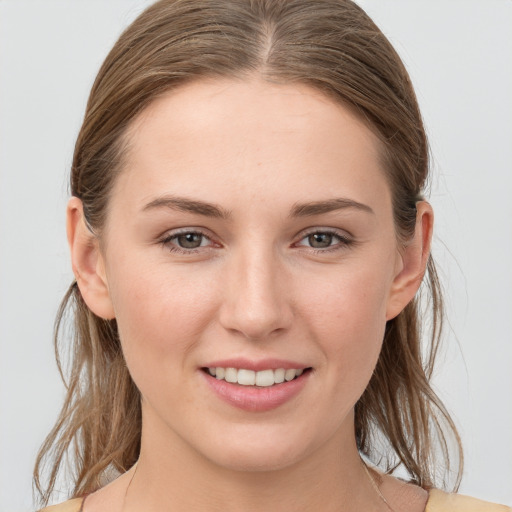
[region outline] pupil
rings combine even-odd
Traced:
[[[309,235],[308,240],[311,246],[315,248],[322,248],[329,247],[332,242],[332,235],[327,233],[318,233]]]
[[[186,233],[188,234],[179,235],[177,239],[180,247],[187,248],[196,248],[201,246],[202,239],[202,235],[197,233]]]

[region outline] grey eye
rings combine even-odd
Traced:
[[[308,235],[308,241],[310,246],[314,248],[326,248],[331,246],[335,235],[328,233],[316,233]]]
[[[203,243],[204,236],[200,233],[187,233],[181,234],[176,236],[175,239],[179,247],[184,248],[191,249],[201,247]]]

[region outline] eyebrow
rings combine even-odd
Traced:
[[[217,205],[199,200],[172,196],[164,196],[154,199],[143,207],[143,211],[147,211],[162,208],[168,208],[174,210],[193,213],[200,215],[227,220],[232,218],[231,212]],[[293,204],[289,217],[304,217],[317,215],[327,213],[338,210],[351,209],[355,209],[369,213],[374,214],[372,208],[367,205],[348,198],[335,198],[327,200]]]
[[[143,211],[145,211],[162,208],[168,208],[174,210],[193,213],[209,217],[219,218],[227,220],[231,218],[231,212],[213,204],[207,202],[180,197],[170,196],[164,196],[154,199],[143,207]]]
[[[376,214],[371,207],[367,205],[348,198],[335,198],[333,199],[304,203],[296,203],[291,210],[290,217],[304,217],[317,215],[327,213],[338,210],[351,209],[355,209],[372,214]]]

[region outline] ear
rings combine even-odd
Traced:
[[[88,228],[85,221],[82,202],[77,197],[73,197],[68,201],[67,212],[67,236],[71,254],[72,268],[82,296],[88,307],[98,316],[105,319],[114,319],[115,315],[110,297],[105,270],[104,260],[100,250],[98,238]]]
[[[413,239],[408,243],[404,249],[400,251],[396,274],[393,281],[388,300],[386,315],[386,320],[390,320],[398,315],[414,297],[421,284],[423,277],[425,273],[430,253],[433,228],[433,210],[429,203],[425,201],[421,201],[416,204],[417,210],[416,225]]]

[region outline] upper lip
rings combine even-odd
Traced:
[[[270,369],[274,370],[279,369],[305,369],[310,366],[294,361],[270,358],[259,360],[251,360],[244,358],[232,358],[230,359],[216,360],[208,363],[204,367],[209,368],[218,367],[225,368],[246,369],[256,371],[260,371]]]

